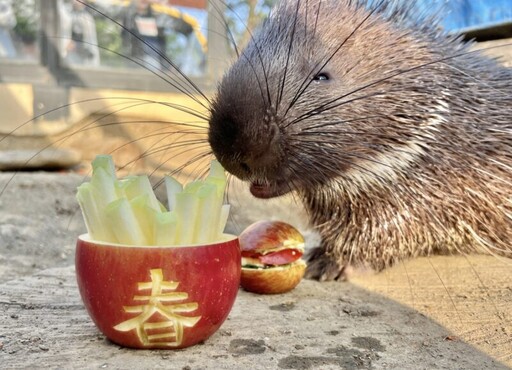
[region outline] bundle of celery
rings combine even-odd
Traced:
[[[224,169],[216,160],[212,161],[209,174],[205,180],[192,182],[183,187],[178,181],[171,177],[165,178],[169,210],[157,200],[147,176],[133,176],[117,180],[114,163],[110,155],[98,155],[92,163],[93,171],[91,181],[78,186],[77,197],[91,240],[141,246],[159,246],[205,244],[221,240],[229,212],[229,205],[223,205],[223,197],[226,185]]]

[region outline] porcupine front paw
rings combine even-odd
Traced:
[[[347,265],[340,263],[331,255],[327,255],[322,247],[316,247],[307,257],[307,267],[305,275],[305,278],[323,281],[342,281],[347,280],[346,271],[347,273]]]

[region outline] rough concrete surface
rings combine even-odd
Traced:
[[[512,365],[512,262],[484,256],[422,258],[404,263],[377,275],[358,276],[348,283],[321,283],[305,280],[293,291],[284,295],[262,296],[240,291],[233,310],[221,329],[204,343],[184,350],[129,350],[111,343],[95,328],[82,305],[75,280],[73,261],[75,237],[85,230],[74,197],[76,187],[84,176],[62,173],[4,173],[0,175],[0,325],[0,368],[95,368],[118,369],[132,368],[207,369],[499,369]],[[243,213],[260,218],[265,212],[257,212],[252,208],[268,209],[273,218],[295,215],[293,222],[301,222],[288,203],[278,212],[274,203],[252,203],[241,190],[236,200],[246,208],[234,210],[237,220],[231,227],[241,227],[250,220]]]

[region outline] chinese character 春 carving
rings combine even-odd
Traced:
[[[149,295],[135,295],[132,300],[144,302],[142,305],[130,306],[125,306],[124,309],[126,313],[135,313],[140,314],[115,326],[114,329],[125,332],[135,330],[139,339],[144,346],[159,345],[163,345],[173,347],[179,346],[183,341],[184,329],[194,327],[202,316],[191,317],[180,314],[192,312],[198,309],[198,304],[194,302],[190,303],[182,303],[189,298],[187,292],[175,292],[180,282],[166,281],[163,280],[163,274],[161,269],[150,270],[151,282],[146,282],[138,283],[138,291],[151,291]]]

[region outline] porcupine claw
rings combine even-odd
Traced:
[[[347,279],[348,265],[338,263],[332,256],[326,255],[324,250],[320,246],[308,254],[307,261],[308,259],[307,265],[308,264],[305,275],[305,278],[321,281],[346,281]]]

